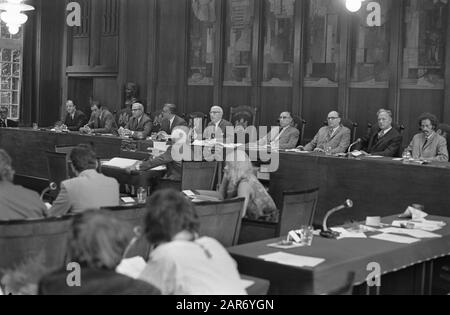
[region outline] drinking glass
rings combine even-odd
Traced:
[[[308,247],[312,245],[313,238],[314,234],[314,228],[311,226],[302,226],[299,232],[300,232],[301,245],[304,246],[308,246]]]

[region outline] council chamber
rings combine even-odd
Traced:
[[[450,118],[450,4],[443,0],[204,0],[4,0],[0,4],[0,295],[133,295],[216,296],[345,295],[450,295],[450,175],[449,152]],[[261,303],[245,306],[261,310],[275,306]]]

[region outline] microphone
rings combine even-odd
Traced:
[[[55,182],[51,182],[48,187],[45,188],[42,192],[40,196],[41,201],[43,201],[44,195],[49,192],[52,191],[56,191],[58,188],[57,184]]]
[[[333,208],[327,212],[323,220],[322,227],[322,231],[320,234],[322,237],[335,239],[340,236],[340,233],[329,230],[327,226],[327,221],[330,216],[336,212],[340,211],[340,210],[353,207],[353,201],[349,199],[347,199],[344,204],[341,205],[334,208]]]
[[[349,146],[347,153],[348,154],[350,154],[351,150],[351,148],[357,144],[361,143],[362,141],[362,139],[360,138],[358,139],[353,143]]]

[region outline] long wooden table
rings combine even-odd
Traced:
[[[346,209],[331,216],[329,220],[330,224],[342,224],[352,220],[360,221],[369,216],[387,216],[404,211],[409,205],[416,203],[424,205],[427,213],[435,215],[450,217],[450,196],[449,192],[450,182],[450,163],[434,163],[427,165],[404,164],[400,161],[395,161],[391,158],[371,158],[355,159],[331,157],[318,154],[279,153],[279,169],[270,176],[270,192],[277,204],[281,207],[282,201],[282,192],[287,191],[300,191],[320,187],[319,198],[315,220],[315,224],[321,224],[324,216],[329,209],[341,204],[348,198],[354,200],[354,208]]]

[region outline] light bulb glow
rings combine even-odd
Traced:
[[[364,0],[346,0],[346,6],[347,10],[354,13],[360,10],[362,6],[362,1]]]
[[[22,11],[29,11],[34,10],[34,7],[29,5],[23,4],[21,0],[8,0],[8,2],[2,3],[0,5],[0,10],[5,11],[0,14],[0,18],[7,26],[10,34],[14,35],[18,33],[21,25],[27,22],[28,16],[22,13]]]

